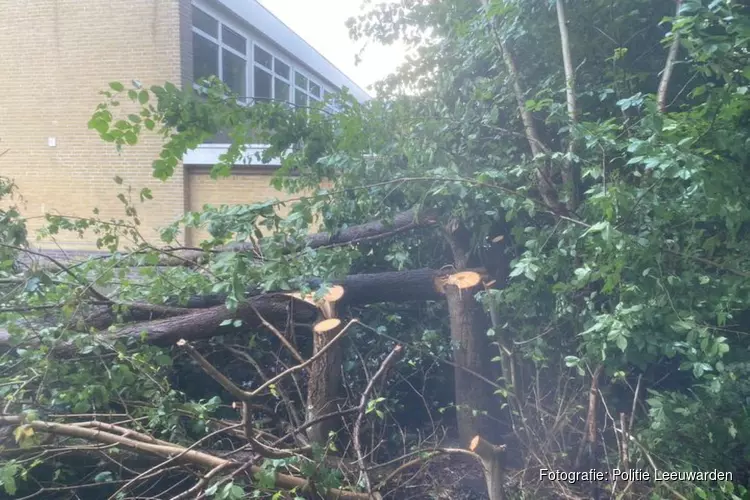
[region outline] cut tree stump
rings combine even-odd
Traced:
[[[310,364],[308,383],[306,421],[311,422],[324,415],[338,411],[336,404],[340,394],[341,376],[341,367],[343,359],[343,348],[339,339],[334,346],[329,347],[324,354]],[[335,318],[330,318],[317,323],[313,329],[314,342],[313,351],[313,357],[336,337],[341,330],[342,324],[340,320]],[[327,442],[329,434],[336,431],[339,427],[340,419],[330,418],[316,423],[308,428],[307,433],[310,442],[323,444]]]
[[[470,442],[469,449],[478,455],[481,461],[484,471],[488,494],[490,500],[505,500],[506,498],[504,487],[505,478],[504,465],[504,454],[506,449],[506,445],[494,445],[484,439],[477,434]]]

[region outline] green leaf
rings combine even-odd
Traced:
[[[113,90],[117,92],[123,91],[124,90],[124,86],[122,83],[115,81],[109,83],[109,87]]]
[[[573,367],[579,365],[580,361],[580,358],[573,356],[566,356],[564,359],[565,365],[568,367]]]
[[[94,482],[100,483],[103,482],[109,482],[113,480],[113,475],[111,471],[105,471],[97,474],[94,478]]]

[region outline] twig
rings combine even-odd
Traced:
[[[343,336],[351,325],[356,323],[361,324],[358,320],[352,319],[333,338],[322,348],[314,355],[306,361],[303,358],[301,364],[293,366],[270,379],[260,386],[252,391],[247,393],[253,396],[258,395],[261,391],[285,377],[308,366],[313,362],[318,359]]]
[[[599,377],[603,369],[603,365],[599,364],[592,375],[592,377],[589,394],[589,401],[586,422],[586,429],[582,438],[575,462],[575,468],[581,467],[581,461],[584,451],[588,446],[591,451],[596,441],[596,436],[597,398]]]
[[[189,498],[192,495],[202,490],[213,477],[223,470],[228,467],[229,463],[228,461],[227,463],[218,465],[212,469],[207,474],[200,478],[198,482],[192,487],[186,491],[176,496],[172,497],[172,500],[180,500]]]
[[[177,342],[177,346],[184,348],[187,352],[201,367],[206,373],[237,399],[243,401],[248,400],[252,395],[247,391],[241,389],[224,375],[209,362],[189,343],[185,339],[181,339]]]
[[[353,444],[357,457],[358,467],[359,465],[361,479],[364,483],[368,493],[372,493],[372,489],[365,464],[360,441],[360,432],[361,426],[365,413],[368,397],[378,379],[384,374],[402,350],[402,345],[396,345],[382,363],[380,367],[370,380],[367,385],[362,395],[358,408],[358,415],[354,425],[352,434],[353,440]]]
[[[630,416],[627,432],[629,436],[632,432],[633,424],[635,417],[636,408],[638,401],[641,384],[642,378],[642,374],[639,373],[636,386],[634,393],[632,406]]]
[[[300,363],[306,362],[299,352],[291,344],[283,334],[263,317],[257,309],[253,304],[248,302],[249,306],[257,316],[265,327],[271,331],[290,352],[295,359]]]
[[[184,448],[178,453],[172,456],[165,461],[140,474],[129,481],[108,498],[112,500],[118,498],[118,494],[126,491],[130,486],[144,477],[164,468],[171,463],[175,462],[207,440],[218,434],[231,430],[233,428],[239,427],[242,424],[237,424],[228,428],[223,428],[212,432],[196,441],[188,447]],[[215,469],[221,466],[223,468],[229,466],[229,462],[218,464],[213,468]],[[167,443],[167,446],[175,446],[170,443]]]
[[[167,446],[142,442],[107,432],[70,425],[38,420],[25,423],[40,432],[46,432],[58,435],[78,438],[101,443],[114,444],[131,451],[159,456],[165,458],[170,458],[195,465],[200,467],[212,469],[222,464],[229,463],[228,467],[234,467],[240,464],[204,452],[186,448],[178,445]],[[305,479],[285,474],[277,473],[275,477],[277,486],[286,489],[306,489],[310,483]],[[370,500],[370,495],[332,488],[327,491],[332,497],[342,500]],[[0,415],[0,426],[16,426],[24,423],[23,417]],[[261,468],[257,466],[251,466],[253,475],[262,472]]]
[[[70,276],[81,285],[87,287],[93,296],[100,300],[109,303],[113,302],[109,298],[105,296],[92,287],[90,285],[86,280],[84,280],[56,259],[46,254],[34,251],[26,248],[0,243],[0,246],[14,250],[38,256],[47,259],[64,272]]]

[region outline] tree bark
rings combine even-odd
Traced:
[[[575,70],[573,66],[572,55],[567,24],[568,23],[563,0],[556,0],[556,7],[566,82],[566,97],[567,107],[570,123],[570,128],[568,150],[568,158],[565,162],[562,173],[563,181],[569,193],[567,207],[572,213],[577,209],[580,198],[580,169],[573,157],[576,151],[575,128],[578,122],[578,111],[576,99]]]
[[[491,444],[478,435],[473,438],[470,446],[470,450],[476,453],[480,458],[484,471],[488,494],[490,500],[506,500],[504,485],[505,481],[504,461],[505,445],[498,446]]]
[[[311,323],[317,319],[319,312],[315,306],[299,299],[295,299],[284,293],[268,293],[249,297],[247,302],[240,305],[236,312],[231,312],[223,305],[216,305],[202,309],[194,309],[183,315],[127,325],[111,333],[102,333],[103,337],[112,340],[128,338],[137,340],[143,338],[145,342],[157,345],[170,345],[182,338],[188,341],[203,339],[238,331],[233,325],[221,326],[222,321],[241,318],[244,327],[259,327],[262,323],[255,310],[269,323],[282,327],[286,325],[291,311],[295,323]],[[337,281],[345,290],[344,296],[337,304],[337,308],[384,302],[396,302],[438,300],[444,300],[440,278],[452,274],[449,270],[422,269],[418,270],[355,275]],[[0,330],[0,348],[11,346],[9,333]],[[72,345],[58,347],[57,354],[62,355],[71,355],[76,351]],[[219,299],[214,296],[208,302]]]
[[[679,50],[680,42],[680,35],[676,31],[673,35],[673,40],[669,50],[667,58],[657,92],[657,102],[659,111],[662,113],[666,112],[669,85],[675,62]],[[682,0],[677,0],[675,18],[679,17]]]
[[[338,409],[336,404],[340,394],[341,376],[341,369],[343,357],[343,344],[339,341],[310,365],[307,396],[306,422],[311,422],[323,415],[337,411]],[[309,427],[307,431],[308,439],[312,442],[322,444],[326,443],[330,432],[338,430],[340,419],[325,419]],[[313,356],[323,349],[338,334],[343,325],[325,332],[313,332],[314,339]]]
[[[459,367],[466,368],[491,380],[495,379],[490,358],[491,347],[487,334],[489,324],[487,316],[473,295],[480,289],[481,284],[471,289],[462,289],[455,285],[446,284],[444,289],[449,312],[451,336],[454,363]],[[498,435],[497,419],[492,418],[498,415],[499,402],[495,398],[493,389],[487,384],[480,384],[471,374],[459,369],[454,372],[455,399],[459,437],[463,446],[467,446],[473,437],[479,434],[492,439]],[[446,228],[445,234],[454,255],[456,270],[465,270],[468,265],[470,251],[468,242],[469,234],[465,227],[458,221],[452,221]]]
[[[442,289],[438,284],[438,278],[451,274],[452,271],[426,269],[412,270],[350,275],[342,279],[332,280],[329,284],[342,286],[345,290],[344,296],[337,304],[337,308],[387,302],[403,302],[437,300],[444,300]],[[176,308],[165,308],[162,316],[152,305],[141,311],[136,303],[123,315],[124,322],[150,320],[175,315]],[[223,305],[227,295],[209,294],[191,297],[187,302],[184,313],[194,313],[196,309],[206,309]],[[107,305],[89,317],[83,322],[86,326],[101,330],[109,327],[115,320],[115,316]],[[313,289],[319,288],[324,282],[320,279],[310,279],[307,284]],[[251,288],[246,293],[247,298],[264,295],[259,289]],[[285,291],[277,290],[269,293],[283,293]],[[473,271],[484,273],[480,268]],[[2,335],[0,335],[0,346],[2,343]]]

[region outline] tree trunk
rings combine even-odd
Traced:
[[[337,411],[337,401],[340,395],[341,371],[343,356],[343,348],[340,340],[335,345],[330,347],[322,356],[314,361],[310,366],[308,384],[306,422],[310,422],[323,415]],[[308,428],[307,434],[310,441],[316,443],[325,444],[330,432],[338,430],[340,419],[330,418],[317,423]],[[325,346],[341,331],[343,324],[331,330],[323,332],[313,332],[314,340],[313,355],[317,354]]]
[[[345,291],[343,298],[337,302],[337,307],[356,306],[386,302],[401,302],[439,300],[444,299],[441,287],[437,285],[439,278],[449,275],[453,271],[447,271],[428,269],[413,270],[351,275],[339,280],[332,280],[330,284],[342,286]],[[164,307],[164,315],[154,306],[146,305],[143,310],[139,309],[139,304],[133,304],[129,310],[121,315],[126,322],[149,320],[176,315],[177,308]],[[227,295],[210,294],[190,297],[183,312],[191,315],[197,309],[205,309],[223,306]],[[86,326],[101,330],[108,328],[116,319],[109,306],[101,309],[84,320]],[[324,283],[319,279],[312,279],[307,284],[315,290]],[[247,297],[255,297],[263,295],[261,291],[254,289],[248,289]],[[485,270],[475,269],[478,273],[483,274]],[[269,293],[282,293],[282,291],[275,291]],[[262,315],[264,309],[259,309]]]
[[[496,446],[484,440],[481,436],[477,435],[472,440],[469,449],[477,454],[481,461],[484,471],[488,494],[490,500],[505,500],[506,498],[504,485],[505,481],[504,460],[505,446]]]
[[[473,296],[479,289],[463,290],[453,285],[447,285],[445,289],[450,318],[451,340],[453,347],[453,361],[459,366],[493,379],[491,366],[489,360],[490,344],[486,333],[489,327],[482,309]],[[464,370],[458,369],[454,373],[455,395],[455,403],[457,407],[458,430],[461,442],[465,447],[476,434],[496,437],[498,428],[497,422],[493,422],[494,409],[500,403],[494,396],[492,387],[488,384],[479,382],[477,378]]]
[[[237,328],[231,325],[220,326],[224,320],[242,319],[242,329],[262,326],[260,316],[271,324],[283,327],[288,323],[290,311],[295,323],[312,323],[317,319],[319,310],[313,305],[283,293],[269,293],[250,297],[247,302],[239,305],[237,312],[231,312],[223,305],[216,305],[202,309],[194,309],[183,315],[127,325],[111,333],[102,333],[107,339],[130,338],[158,345],[170,345],[182,338],[188,341],[204,339],[237,332]],[[355,306],[383,302],[395,302],[440,300],[444,298],[439,278],[450,275],[452,271],[421,269],[422,270],[353,275],[337,282],[346,290],[336,307]],[[11,345],[9,332],[0,330],[0,350]],[[76,350],[71,344],[56,348],[57,355],[70,355]],[[203,302],[218,301],[218,297],[213,296]],[[148,314],[157,315],[152,309]],[[100,321],[99,326],[108,324]],[[293,300],[293,307],[289,307]]]
[[[455,285],[446,284],[444,289],[450,317],[451,341],[453,345],[453,358],[457,366],[477,373],[491,380],[495,378],[490,357],[491,347],[487,333],[490,325],[487,316],[473,295],[480,289],[481,284],[469,289],[462,289]],[[494,395],[494,389],[487,383],[478,383],[477,378],[459,368],[454,374],[455,394],[459,437],[463,446],[467,446],[474,436],[480,434],[492,439],[498,436],[498,420],[494,417],[499,414],[499,402]],[[469,259],[469,233],[459,221],[452,221],[446,228],[445,234],[454,255],[455,267],[459,270],[466,269]]]

